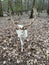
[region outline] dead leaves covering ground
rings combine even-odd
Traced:
[[[5,18],[0,18],[0,64],[3,65],[10,65],[14,64],[12,65],[16,64],[19,65],[17,64],[22,65],[20,64],[29,65],[49,65],[49,22],[46,21],[48,21],[47,17],[46,19],[42,18],[42,19],[37,17],[37,18],[33,20],[34,19],[29,19],[31,20],[27,19],[23,18],[25,19],[21,19],[17,21],[15,21],[15,24],[16,22],[18,23],[16,24],[13,25],[15,26],[14,28],[11,20],[8,20],[7,16],[6,18],[4,17]],[[20,50],[21,48],[20,41],[15,31],[16,31],[17,28],[17,24],[22,24],[25,25],[26,25],[28,32],[28,37],[27,38],[24,42],[24,51],[22,54]],[[27,28],[27,24],[30,24],[29,26]],[[29,23],[33,23],[31,24]]]

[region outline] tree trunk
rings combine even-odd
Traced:
[[[30,18],[33,18],[33,8],[35,5],[35,0],[33,0],[32,8]]]
[[[2,4],[1,0],[0,1],[0,16],[3,16]]]
[[[48,2],[48,5],[47,12],[49,16],[49,0]]]
[[[14,13],[12,5],[12,0],[8,0],[8,14],[10,9],[11,10],[11,14],[15,14]]]
[[[20,12],[21,15],[23,15],[22,10]],[[21,10],[22,8],[22,0],[21,1]]]
[[[33,18],[33,9],[32,7],[30,18]]]

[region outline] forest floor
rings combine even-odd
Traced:
[[[49,17],[45,16],[47,15],[42,16],[42,15],[38,17],[32,18],[34,19],[29,19],[27,15],[23,15],[21,16],[13,16],[13,19],[15,24],[13,25],[12,21],[11,21],[10,17],[0,17],[0,65],[49,65]],[[27,28],[28,33],[28,37],[25,39],[24,44],[24,50],[25,51],[21,52],[21,48],[20,41],[16,33],[17,25],[18,24],[23,25],[21,24],[26,25],[30,24],[29,26]],[[32,23],[31,25],[30,23],[31,23]]]

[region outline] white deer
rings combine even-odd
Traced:
[[[22,25],[18,25],[19,29],[20,30],[16,30],[16,34],[17,32],[19,39],[20,37],[21,47],[21,52],[23,52],[24,40],[26,39],[27,35],[27,30],[22,30],[20,29],[24,26]]]

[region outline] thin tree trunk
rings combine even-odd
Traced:
[[[0,1],[0,16],[3,16],[2,4],[1,0]]]
[[[33,3],[31,13],[30,18],[33,18],[33,9],[35,5],[35,0],[33,0]]]
[[[49,14],[49,0],[48,3],[47,8],[48,6],[47,10],[48,16]]]
[[[21,9],[20,13],[22,15],[23,14],[22,11]],[[22,0],[21,1],[21,8],[22,10]]]
[[[11,10],[11,14],[15,14],[14,13],[12,6],[12,2],[11,1],[13,0],[8,0],[8,14],[10,9]]]
[[[32,7],[30,18],[33,18],[33,9]]]

